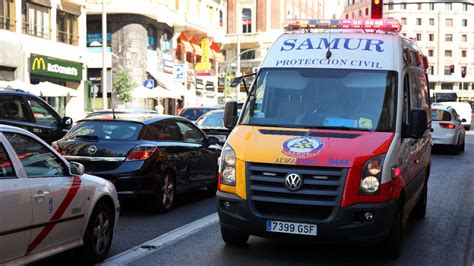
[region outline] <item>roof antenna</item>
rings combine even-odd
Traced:
[[[327,30],[329,31],[329,39],[328,37],[329,41],[328,46],[326,54],[326,59],[330,59],[332,55],[332,53],[330,49],[330,46],[332,42],[331,41],[331,29]]]
[[[113,121],[114,120],[116,120],[115,112],[115,108],[112,108]]]

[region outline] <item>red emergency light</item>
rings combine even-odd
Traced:
[[[371,19],[382,19],[383,15],[383,0],[372,0],[371,3]]]
[[[402,27],[400,22],[394,19],[356,19],[352,20],[346,19],[292,19],[285,22],[283,26],[286,31],[308,30],[315,29],[351,29],[374,30],[380,30],[388,32],[400,32]]]

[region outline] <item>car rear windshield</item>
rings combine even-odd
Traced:
[[[183,117],[192,121],[194,121],[198,119],[201,116],[209,111],[214,110],[210,108],[192,108],[190,109],[185,109],[181,112],[179,116]]]
[[[83,121],[78,124],[73,128],[68,133],[65,138],[68,139],[99,140],[137,140],[141,129],[143,125],[138,123],[131,122],[125,121]]]
[[[439,109],[432,109],[432,120],[435,121],[451,121],[451,115],[449,112]]]
[[[200,117],[196,122],[196,125],[200,126],[211,127],[224,127],[223,121],[223,117],[224,113],[223,111],[219,112],[210,113]]]

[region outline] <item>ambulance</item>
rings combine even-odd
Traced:
[[[114,228],[118,220],[120,207],[116,190],[112,183],[102,178],[84,174],[84,166],[74,162],[69,163],[43,141],[33,134],[25,130],[10,126],[0,125],[0,265],[21,265],[29,263],[75,248],[82,264],[97,263],[105,259],[108,254],[112,242]]]
[[[222,238],[227,245],[244,245],[251,236],[304,240],[324,243],[335,242],[346,243],[350,242],[376,244],[381,247],[381,253],[393,258],[399,255],[401,234],[404,222],[409,216],[421,218],[425,216],[427,201],[427,187],[430,170],[431,136],[431,112],[427,71],[428,61],[415,42],[400,35],[401,25],[397,20],[310,20],[293,20],[285,24],[286,33],[280,36],[272,45],[263,61],[249,90],[249,95],[238,119],[236,102],[228,102],[225,107],[224,124],[233,130],[223,148],[220,161],[217,203]]]

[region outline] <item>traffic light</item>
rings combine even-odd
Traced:
[[[382,19],[383,15],[383,0],[371,0],[371,19]]]
[[[461,70],[461,77],[464,78],[466,77],[467,67],[465,66],[463,66]]]
[[[451,74],[454,73],[455,67],[454,65],[450,65],[450,72]]]

